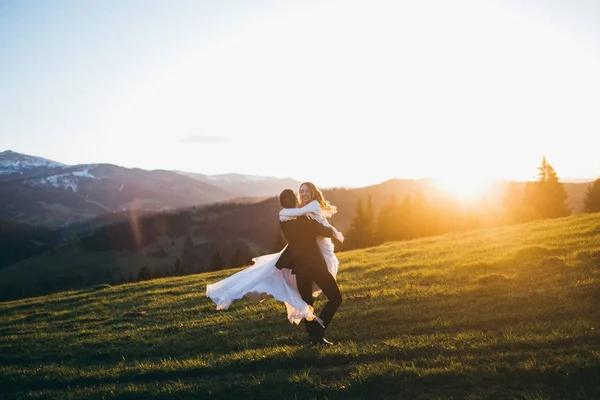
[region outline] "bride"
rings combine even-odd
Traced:
[[[213,284],[207,284],[206,296],[214,301],[218,310],[227,310],[234,300],[244,297],[254,301],[262,301],[270,296],[284,303],[286,307],[288,319],[291,323],[299,324],[303,318],[309,321],[316,320],[321,323],[315,314],[313,307],[303,300],[297,288],[296,277],[288,268],[277,269],[276,264],[281,255],[287,247],[287,244],[280,252],[253,258],[253,265],[226,278]],[[298,202],[301,208],[285,208],[280,211],[279,216],[282,222],[304,215],[331,229],[335,237],[343,243],[344,237],[339,231],[329,224],[327,219],[337,211],[335,206],[331,205],[324,197],[319,189],[310,182],[305,182],[300,186]],[[339,263],[334,251],[334,244],[330,238],[319,236],[317,242],[327,265],[329,273],[336,279]],[[322,291],[317,285],[313,285],[313,296],[318,296]]]

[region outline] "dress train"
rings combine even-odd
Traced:
[[[253,301],[262,301],[270,296],[285,303],[288,319],[292,323],[299,324],[303,318],[310,320],[317,318],[312,307],[305,302],[300,295],[297,288],[296,277],[289,269],[278,269],[275,265],[287,245],[280,252],[261,256],[252,259],[253,265],[213,284],[207,285],[206,296],[214,301],[218,310],[225,310],[229,308],[233,301],[245,297]],[[330,238],[319,237],[317,241],[327,264],[328,270],[335,279],[337,276],[339,262],[333,251],[334,245]],[[322,292],[315,283],[313,290],[313,296],[317,296]]]

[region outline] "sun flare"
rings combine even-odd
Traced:
[[[488,178],[470,176],[454,175],[453,176],[437,177],[435,180],[440,189],[458,198],[465,200],[474,200],[486,192],[489,188],[492,180]]]

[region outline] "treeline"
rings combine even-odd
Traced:
[[[191,210],[156,214],[148,214],[140,216],[133,214],[128,220],[100,227],[88,234],[78,238],[72,238],[76,242],[69,245],[77,245],[81,249],[86,251],[125,250],[131,250],[137,248],[143,248],[149,243],[153,242],[157,237],[165,235],[171,237],[183,236],[194,223]]]
[[[485,202],[477,207],[466,208],[457,202],[428,200],[420,192],[413,196],[406,196],[399,201],[394,196],[376,213],[373,207],[371,196],[358,200],[355,214],[343,245],[335,247],[343,251],[373,246],[389,241],[407,240],[455,231],[520,223],[541,219],[563,217],[572,214],[567,202],[568,196],[554,169],[544,157],[538,169],[537,180],[525,183],[524,188],[513,182],[509,186],[501,202],[501,208],[497,210],[487,209]],[[584,200],[583,212],[600,212],[600,178],[589,184]]]
[[[42,295],[67,290],[79,290],[100,285],[117,285],[127,283],[132,283],[160,278],[182,276],[216,270],[240,267],[251,263],[251,259],[263,253],[253,248],[243,241],[237,240],[232,240],[220,242],[202,242],[194,244],[192,235],[185,235],[183,247],[175,245],[174,241],[153,251],[150,257],[164,260],[158,264],[134,265],[84,265],[80,268],[59,270],[52,275],[41,279],[34,277],[29,281],[9,282],[0,282],[0,301],[4,301]],[[177,257],[174,262],[169,261],[175,253]],[[52,262],[50,257],[47,262]]]
[[[180,255],[172,265],[159,267],[152,267],[145,265],[135,274],[132,270],[127,276],[111,274],[106,275],[109,279],[109,283],[128,283],[167,277],[182,276],[204,272],[240,267],[250,264],[253,257],[257,256],[246,243],[238,241],[229,241],[221,243],[204,243],[194,246],[191,236],[187,235]],[[168,256],[162,249],[157,252],[163,251],[164,256]],[[153,254],[153,256],[160,256],[160,254]]]
[[[55,247],[59,242],[59,234],[56,232],[44,227],[34,226],[12,221],[0,220],[0,269],[8,266],[22,259],[41,254]]]
[[[224,203],[160,213],[137,215],[132,213],[128,219],[95,228],[86,234],[73,236],[33,253],[31,248],[21,256],[46,253],[45,263],[56,265],[58,272],[41,280],[34,276],[27,280],[0,282],[0,301],[9,300],[45,294],[63,290],[77,290],[101,284],[115,285],[165,277],[181,276],[216,270],[241,267],[252,263],[252,258],[272,251],[278,251],[283,245],[274,233],[279,231],[278,218],[266,218],[277,214],[278,204],[276,197],[260,203]],[[107,252],[114,255],[108,264],[97,265],[96,261],[89,262],[89,256],[78,258],[76,254],[98,254],[98,258],[106,257]],[[119,261],[120,254],[125,254],[124,259],[134,252],[140,255],[123,263]],[[65,254],[75,255],[67,258],[56,256]],[[61,236],[55,231],[53,237]]]

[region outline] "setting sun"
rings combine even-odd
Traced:
[[[438,186],[447,193],[463,200],[471,200],[475,199],[484,193],[490,187],[492,180],[488,178],[469,176],[458,174],[435,178],[435,181]]]

